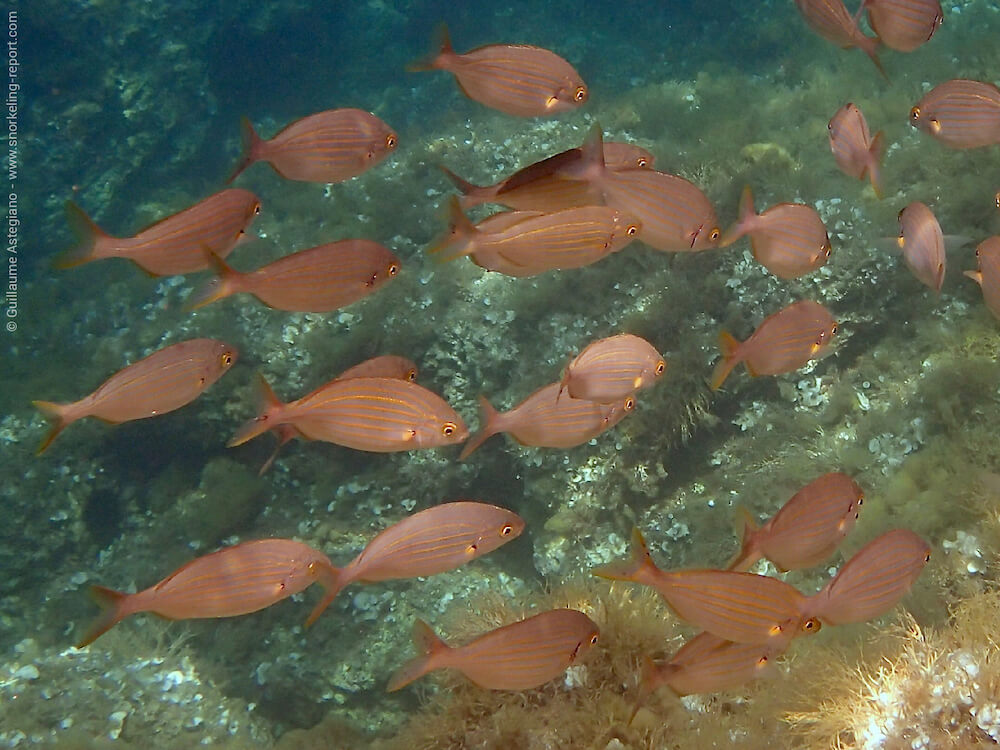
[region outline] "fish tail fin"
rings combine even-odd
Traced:
[[[125,611],[124,603],[129,595],[109,588],[93,585],[90,589],[90,594],[93,599],[100,607],[102,611],[82,638],[76,645],[76,649],[81,649],[90,644],[124,618],[129,613]]]
[[[241,118],[241,132],[243,153],[233,172],[226,182],[226,184],[230,184],[248,167],[255,162],[259,160],[262,146],[264,142],[257,134],[250,120],[245,116]]]
[[[438,637],[427,623],[419,618],[415,620],[413,631],[413,642],[420,655],[409,661],[394,673],[387,686],[387,692],[394,692],[413,682],[436,668],[434,662],[436,657],[451,648]]]
[[[343,573],[344,569],[336,567],[329,563],[317,566],[317,580],[325,590],[324,594],[305,621],[305,627],[310,628],[341,591],[349,582]]]
[[[743,190],[740,197],[737,221],[727,230],[719,242],[719,247],[725,247],[732,244],[747,233],[750,223],[757,214],[756,213],[752,191],[748,184]]]
[[[69,269],[104,257],[98,254],[98,245],[102,239],[113,239],[105,232],[73,201],[66,201],[65,208],[68,223],[78,242],[77,246],[57,256],[52,263],[54,269]]]
[[[445,68],[447,60],[455,55],[446,23],[440,23],[435,32],[435,51],[425,57],[409,63],[406,67],[406,72],[421,72]]]
[[[867,170],[867,175],[877,198],[881,200],[883,197],[883,193],[881,181],[881,161],[884,151],[884,136],[882,131],[878,131],[874,137],[869,148],[870,160]]]
[[[227,444],[227,447],[235,447],[241,445],[271,429],[276,426],[275,420],[285,405],[278,399],[273,390],[263,376],[257,373],[256,389],[258,401],[258,416],[246,423]]]
[[[501,415],[484,396],[479,395],[481,423],[479,432],[467,440],[459,456],[459,460],[463,460],[476,450],[489,438],[502,431],[497,424]]]
[[[642,583],[648,582],[658,569],[653,562],[648,550],[648,546],[639,528],[633,528],[630,551],[630,558],[626,561],[622,561],[595,568],[591,572],[598,577]]]
[[[466,209],[491,201],[494,196],[493,192],[487,187],[474,184],[465,180],[443,165],[438,165],[441,170],[445,175],[462,194],[458,199],[460,207]]]
[[[203,253],[216,276],[208,281],[193,293],[185,305],[185,311],[192,311],[234,294],[236,290],[234,283],[242,274],[231,267],[218,255],[207,247],[202,247]]]
[[[736,508],[736,514],[734,518],[734,525],[736,533],[741,539],[741,548],[737,554],[727,566],[725,570],[733,570],[741,572],[747,571],[760,557],[759,551],[755,548],[754,539],[755,533],[758,528],[757,524],[749,510],[741,505]]]
[[[31,402],[50,423],[51,429],[36,450],[36,455],[42,455],[64,428],[75,420],[67,417],[67,410],[68,404],[62,404],[46,401],[36,400]]]
[[[859,32],[860,36],[857,46],[869,57],[885,80],[886,82],[891,83],[888,75],[881,62],[877,52],[878,47],[881,43],[880,37],[869,37]]]
[[[451,195],[448,204],[448,218],[449,226],[447,232],[428,249],[428,253],[435,254],[450,248],[456,248],[446,255],[440,257],[440,262],[447,262],[473,253],[475,249],[475,237],[479,232],[462,210],[457,196]]]
[[[711,383],[711,390],[718,390],[722,385],[732,370],[738,362],[736,354],[740,342],[725,330],[719,333],[719,346],[722,354],[722,358],[717,364],[713,372]]]
[[[300,434],[295,428],[287,424],[283,424],[277,426],[272,429],[278,439],[278,443],[270,457],[264,463],[258,473],[258,476],[263,476],[269,469],[277,457],[282,447]]]

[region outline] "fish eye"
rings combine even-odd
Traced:
[[[925,555],[924,560],[925,564],[926,563],[930,561],[931,556],[929,552]]]
[[[457,425],[453,422],[448,421],[444,423],[441,430],[442,434],[446,437],[450,437],[455,433],[457,429]]]
[[[315,561],[310,562],[307,568],[308,573],[313,575],[317,574],[319,568],[319,564]]]
[[[410,368],[405,374],[405,380],[412,382],[416,380],[417,373],[414,368]]]
[[[857,499],[857,503],[859,507],[863,505],[864,499],[864,495],[860,493]]]
[[[823,246],[822,250],[824,257],[828,259],[832,253],[832,245],[828,242]]]
[[[593,646],[597,644],[599,639],[599,635],[596,633],[591,636],[590,640],[590,644]]]
[[[631,396],[625,400],[624,405],[624,411],[629,412],[633,410],[635,405],[635,400]]]
[[[803,623],[802,628],[803,632],[818,632],[821,628],[821,623],[816,617],[811,617]]]
[[[838,331],[838,326],[835,322],[830,331],[831,335],[835,335]]]
[[[510,524],[505,524],[500,531],[500,536],[505,537],[509,536],[513,531],[513,526]]]
[[[998,192],[995,197],[995,204],[998,209],[1000,209],[1000,192]]]
[[[390,277],[394,276],[398,273],[399,267],[396,263],[389,265],[387,272]]]
[[[255,202],[253,208],[253,213],[255,216],[260,214],[261,208],[261,206],[259,202]]]
[[[718,228],[713,228],[709,235],[710,241],[714,242],[720,239],[721,233]]]
[[[757,662],[757,666],[762,668],[766,666],[769,660],[767,655],[762,655]]]
[[[638,232],[638,225],[632,224],[627,227],[626,232],[627,236],[632,237],[636,236]]]
[[[588,95],[586,87],[580,86],[575,89],[573,96],[573,99],[577,102],[584,102],[587,98]]]
[[[911,121],[915,122],[919,120],[921,116],[921,111],[918,106],[914,106],[910,112],[910,117]]]
[[[232,365],[233,361],[233,355],[229,352],[224,352],[221,358],[222,365],[225,367],[228,367]]]
[[[392,149],[396,147],[397,143],[397,136],[393,133],[391,133],[386,136],[385,140],[385,144],[388,149]]]
[[[644,157],[639,157],[636,162],[638,168],[644,168],[648,165],[648,160]]]
[[[664,360],[659,360],[655,368],[655,375],[661,375],[665,372],[666,364]]]

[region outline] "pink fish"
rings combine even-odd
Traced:
[[[926,132],[949,148],[960,149],[976,148],[1000,143],[1000,89],[991,83],[973,80],[953,79],[938,85],[925,95],[910,111],[910,124]]]
[[[842,0],[795,0],[795,3],[808,26],[825,39],[844,49],[856,47],[862,50],[872,61],[883,76],[887,78],[877,54],[878,39],[866,36],[859,28],[856,20],[847,10]]]
[[[944,20],[939,0],[862,0],[857,16],[867,9],[870,24],[881,42],[892,49],[904,52],[911,52],[929,40]]]
[[[867,176],[877,197],[881,199],[882,195],[880,172],[880,161],[884,150],[883,135],[880,130],[872,139],[869,133],[868,125],[860,109],[852,103],[848,103],[838,110],[828,124],[830,146],[838,166],[846,175],[862,180]]]
[[[560,396],[564,390],[573,398],[607,404],[617,402],[641,389],[651,386],[655,380],[666,372],[666,362],[655,348],[646,340],[631,334],[620,334],[592,342],[569,364],[561,382]]]
[[[919,281],[936,292],[940,293],[946,271],[946,259],[944,238],[939,223],[931,210],[924,203],[912,202],[898,213],[899,233],[897,241],[907,265]]]
[[[752,193],[748,185],[742,193],[739,208],[740,217],[735,225],[728,230],[719,245],[723,247],[731,244],[744,235],[750,236],[754,257],[773,274],[783,279],[794,279],[811,272],[824,265],[831,255],[831,246],[825,226],[815,209],[804,204],[780,203],[759,214],[755,212]]]
[[[767,317],[747,340],[740,342],[724,331],[720,334],[720,347],[723,357],[716,366],[711,382],[712,390],[720,388],[736,364],[744,362],[751,376],[781,374],[796,371],[810,360],[821,356],[828,347],[838,328],[831,314],[820,304],[809,301],[798,301]]]
[[[1000,236],[993,236],[984,241],[977,247],[976,254],[978,261],[978,271],[965,271],[964,275],[976,281],[981,287],[986,306],[996,318],[1000,320]]]

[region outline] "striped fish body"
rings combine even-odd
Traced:
[[[330,442],[347,447],[370,452],[392,452],[445,446],[463,441],[469,433],[458,414],[438,395],[414,383],[399,378],[341,378],[296,401],[284,405],[274,417],[267,429],[281,423],[292,424],[306,439]]]
[[[929,40],[944,20],[941,5],[937,0],[865,0],[862,4],[867,11],[869,22],[881,42],[892,49],[904,52],[911,52]]]
[[[861,31],[855,18],[848,11],[842,0],[795,0],[795,3],[807,25],[820,36],[843,49],[856,47],[862,50],[872,61],[884,77],[885,72],[877,55],[878,39],[869,37]]]
[[[661,665],[653,665],[643,676],[645,692],[651,692],[666,683],[676,695],[683,696],[693,694],[712,693],[735,688],[767,674],[775,659],[786,650],[788,643],[780,644],[736,643],[724,640],[704,631],[688,641],[668,662]]]
[[[937,220],[932,211],[923,203],[913,202],[900,211],[898,216],[899,228],[898,245],[902,251],[905,262],[919,281],[936,292],[940,292],[946,272],[946,259],[943,233]]]
[[[831,625],[864,622],[889,612],[910,589],[930,559],[930,546],[910,530],[897,529],[885,533],[866,545],[844,564],[840,571],[820,592],[809,598],[808,607],[809,614]]]
[[[130,260],[153,276],[185,274],[210,268],[206,251],[225,258],[245,236],[249,225],[260,212],[260,202],[253,193],[240,189],[226,189],[209,197],[189,208],[159,221],[130,238],[118,238],[108,235],[95,224],[73,203],[67,203],[67,213],[71,226],[80,239],[79,245],[55,261],[56,268],[66,268],[101,259],[116,257]]]
[[[584,349],[568,366],[562,381],[566,393],[573,398],[602,403],[616,403],[639,390],[651,386],[666,370],[666,363],[657,350],[646,340],[631,334],[620,334],[593,342]]]
[[[924,131],[948,147],[956,149],[976,148],[1000,143],[1000,90],[993,84],[974,80],[954,79],[940,84],[929,92],[910,110],[910,124]]]
[[[388,690],[396,690],[429,672],[443,668],[456,669],[481,688],[496,690],[527,690],[540,686],[561,675],[568,667],[580,662],[599,639],[599,629],[585,614],[572,609],[555,609],[491,631],[463,646],[449,647],[440,640],[426,624],[418,621],[414,639],[424,654],[403,667],[390,682]]]
[[[304,117],[290,124],[269,140],[260,139],[247,119],[243,121],[245,155],[228,181],[234,180],[245,168],[258,161],[268,161],[276,171],[285,178],[300,181],[331,183],[341,182],[356,176],[380,162],[397,147],[398,137],[387,124],[373,114],[358,109],[344,108],[325,111]]]
[[[639,239],[657,250],[675,252],[695,252],[716,247],[721,235],[714,209],[704,194],[696,186],[680,177],[649,169],[630,169],[606,172],[600,181],[606,204],[613,207],[638,220],[641,225]]]
[[[980,284],[986,306],[996,318],[1000,320],[1000,236],[992,236],[977,246],[978,271],[966,271],[964,274]]]
[[[394,378],[412,381],[416,380],[418,372],[416,364],[410,359],[395,355],[382,355],[371,358],[349,368],[340,374],[337,379],[348,379],[358,377],[377,377]]]
[[[828,124],[830,147],[838,166],[846,175],[862,180],[867,175],[877,196],[881,198],[882,192],[880,180],[880,161],[883,148],[881,131],[873,139],[870,135],[869,127],[860,109],[852,103],[848,103],[838,110]]]

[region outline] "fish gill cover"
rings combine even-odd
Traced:
[[[912,106],[949,78],[1000,81],[1000,6],[971,0],[948,3],[932,38],[911,53],[877,49],[888,82],[859,49],[839,49],[805,23],[801,3],[511,2],[224,3],[122,4],[37,0],[11,6],[7,32],[19,59],[17,198],[23,240],[17,265],[17,331],[5,333],[0,418],[3,511],[0,550],[0,747],[222,747],[642,748],[734,746],[957,747],[1000,737],[993,618],[1000,537],[998,329],[978,286],[959,272],[976,268],[975,246],[999,231],[1000,146],[953,151],[934,129],[910,127]],[[831,628],[795,643],[767,686],[675,700],[660,692],[634,714],[644,658],[669,658],[693,632],[641,588],[593,579],[591,569],[627,558],[631,529],[638,526],[662,569],[723,567],[738,550],[737,505],[762,523],[806,483],[831,470],[845,472],[866,491],[862,516],[828,566],[781,576],[806,595],[818,591],[852,554],[890,528],[908,528],[930,544],[934,558],[902,606],[916,618]],[[726,248],[668,255],[637,242],[591,266],[517,278],[485,271],[463,258],[439,265],[424,251],[445,230],[451,185],[440,165],[476,184],[492,184],[541,159],[581,146],[597,123],[606,141],[635,143],[655,156],[655,168],[689,180],[713,206],[722,232],[737,221],[740,192],[751,185],[758,212],[782,202],[812,205],[825,224],[833,251],[823,267],[786,282],[759,265],[746,239]],[[337,108],[362,108],[391,126],[399,143],[357,177],[331,185],[286,180],[266,164],[253,164],[233,184],[259,196],[261,209],[225,262],[244,272],[321,243],[357,237],[381,243],[400,259],[400,274],[368,298],[331,313],[283,313],[242,294],[191,313],[187,308],[209,274],[152,277],[115,258],[57,271],[51,262],[76,243],[63,207],[71,199],[107,234],[126,238],[219,192],[241,158],[241,117],[265,140],[306,115]],[[523,447],[497,436],[459,463],[457,447],[374,454],[297,438],[258,476],[276,445],[271,435],[231,450],[225,444],[255,412],[256,373],[286,402],[303,397],[362,360],[392,353],[415,361],[419,385],[444,399],[475,432],[480,394],[505,411],[550,382],[591,342],[625,331],[647,339],[670,365],[618,425],[569,449]],[[85,593],[92,584],[139,592],[201,555],[256,538],[295,538],[345,566],[382,530],[416,511],[457,499],[477,499],[514,510],[527,524],[520,539],[464,567],[426,579],[359,584],[338,597],[307,632],[302,621],[321,595],[317,586],[254,615],[166,624],[146,615],[122,622],[85,650],[73,650],[97,612]],[[528,693],[490,693],[449,675],[388,696],[385,683],[415,652],[409,636],[418,617],[453,646],[543,610],[580,608],[601,627],[600,643],[562,677]],[[71,425],[41,458],[33,454],[49,427],[30,402],[80,400],[121,369],[171,344],[205,336],[226,341],[240,353],[228,375],[177,412],[112,426],[90,419]],[[554,51],[587,82],[586,103],[548,118],[516,118],[464,96],[450,72],[407,72],[407,65],[436,51],[435,28],[444,21],[459,54],[488,44],[529,44]],[[740,366],[715,393],[708,388],[722,329],[743,342],[768,316],[802,298],[824,304],[839,323],[830,353],[791,373],[749,378]],[[897,212],[915,200],[931,207],[946,237],[949,270],[938,295],[912,276],[897,245]],[[848,101],[861,108],[873,134],[882,130],[881,201],[868,184],[840,171],[830,151],[828,121]],[[857,33],[874,34],[866,13]],[[779,575],[763,561],[753,571]]]

